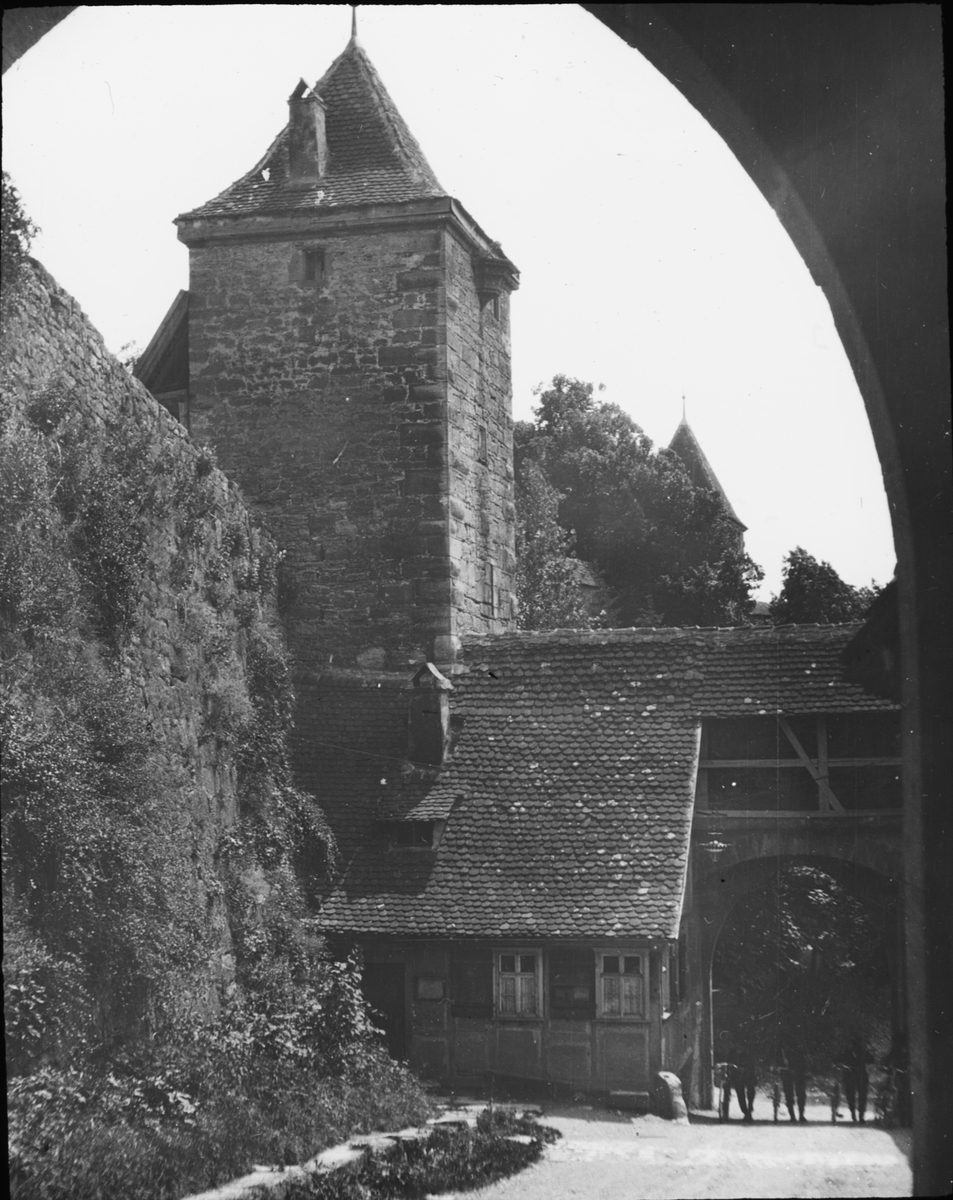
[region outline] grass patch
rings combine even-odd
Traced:
[[[429,1195],[450,1190],[471,1190],[522,1171],[541,1157],[544,1146],[560,1137],[557,1130],[539,1125],[531,1118],[489,1108],[479,1115],[476,1128],[436,1127],[425,1140],[403,1141],[377,1155],[367,1151],[359,1161],[336,1170],[290,1181],[275,1188],[254,1190],[255,1200],[365,1200],[420,1200]]]

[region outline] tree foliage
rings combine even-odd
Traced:
[[[24,211],[19,194],[8,173],[2,172],[2,202],[0,206],[0,276],[5,294],[15,289],[20,277],[22,266],[29,252],[32,239],[40,232]]]
[[[557,521],[567,541],[539,547],[550,564],[549,574],[536,568],[532,581],[549,579],[569,547],[580,560],[595,563],[606,582],[614,602],[611,620],[614,625],[663,624],[743,624],[754,605],[750,591],[763,574],[741,548],[737,529],[716,493],[693,484],[677,455],[667,450],[654,451],[652,441],[619,406],[596,400],[593,384],[557,375],[548,387],[535,389],[539,400],[534,421],[520,423],[516,430],[516,468],[521,521],[541,491],[536,472],[558,499]]]
[[[772,599],[769,608],[774,624],[810,623],[833,624],[862,620],[879,591],[875,584],[870,588],[856,588],[843,581],[829,563],[817,560],[801,547],[797,547],[786,556],[783,572],[783,585],[780,595]]]
[[[559,495],[546,478],[538,463],[529,460],[517,480],[517,527],[516,531],[518,620],[520,628],[530,630],[562,628],[591,628],[599,621],[601,614],[587,598],[580,580],[580,572],[584,565],[570,552],[571,538],[558,522]]]

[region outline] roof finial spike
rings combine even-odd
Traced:
[[[357,5],[355,4],[351,6],[352,10],[352,19],[351,40],[357,40]]]
[[[683,392],[682,399],[682,418],[683,424],[686,420],[686,398]]]

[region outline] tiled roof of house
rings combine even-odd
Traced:
[[[236,215],[358,205],[392,203],[446,196],[417,142],[405,124],[362,46],[354,37],[313,89],[325,102],[329,165],[325,176],[311,187],[290,187],[288,180],[288,126],[281,132],[255,167],[214,199],[183,216],[187,218]]]
[[[454,676],[450,713],[463,724],[448,764],[440,771],[411,770],[399,761],[405,746],[400,710],[407,693],[328,689],[321,737],[354,749],[326,756],[319,769],[325,783],[321,799],[335,828],[347,867],[321,914],[326,928],[402,935],[637,938],[677,936],[690,836],[700,717],[892,709],[845,679],[838,657],[858,626],[721,629],[649,629],[517,634],[465,639],[462,673]],[[447,818],[445,836],[436,850],[388,850],[379,826],[382,820]],[[368,737],[374,719],[385,732],[372,759]]]
[[[747,528],[737,515],[687,420],[683,417],[667,449],[677,453],[694,484],[714,491],[721,500],[729,518],[743,529]]]

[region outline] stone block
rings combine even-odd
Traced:
[[[658,1115],[681,1124],[689,1124],[688,1111],[682,1093],[681,1081],[673,1072],[662,1071],[655,1074],[651,1099],[652,1111]]]
[[[435,326],[438,320],[437,310],[431,306],[426,308],[410,308],[397,311],[392,315],[393,327],[398,330],[418,330]]]
[[[401,442],[406,445],[435,446],[443,446],[447,440],[447,430],[441,421],[420,421],[403,423],[399,426]]]
[[[441,288],[444,283],[444,275],[443,270],[428,268],[426,269],[417,269],[398,273],[396,280],[396,286],[399,291],[424,291]]]

